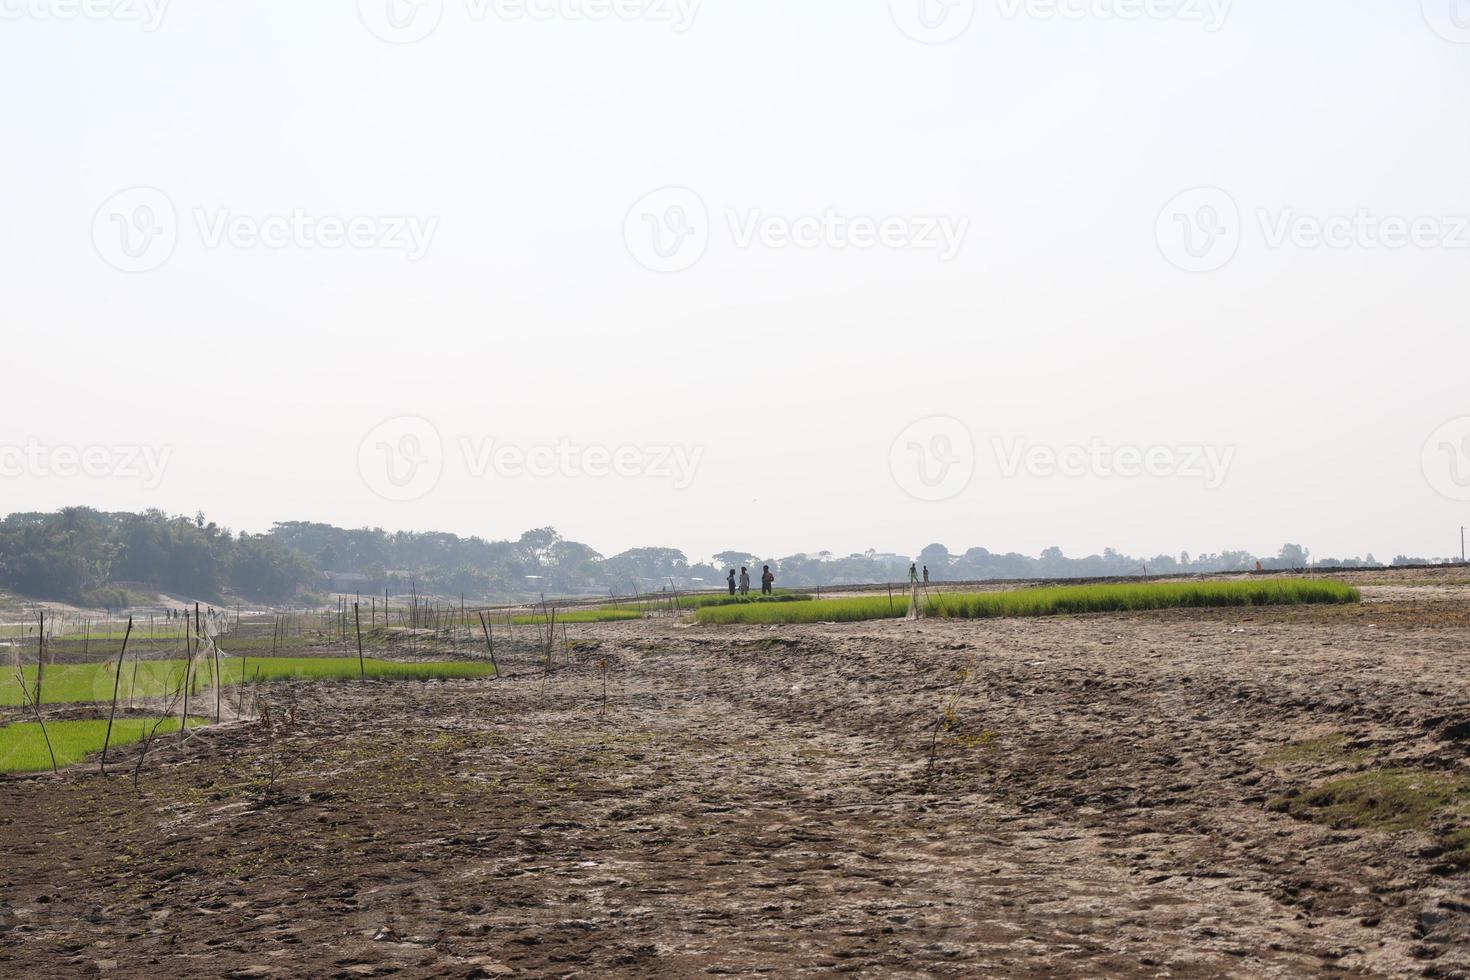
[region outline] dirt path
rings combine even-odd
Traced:
[[[544,680],[528,658],[512,658],[507,681],[398,685],[306,685],[273,691],[273,714],[296,720],[271,748],[258,724],[213,730],[149,766],[138,798],[126,778],[0,781],[0,974],[20,975],[422,976],[724,974],[1243,976],[1470,974],[1470,883],[1437,863],[1431,834],[1330,828],[1270,810],[1273,798],[1370,765],[1466,771],[1470,712],[1464,594],[1341,610],[1239,611],[1041,621],[717,629],[648,622],[581,629],[580,663]],[[603,716],[599,656],[610,658],[608,713]]]

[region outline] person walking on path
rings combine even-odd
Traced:
[[[750,588],[750,576],[746,567],[742,567],[740,571],[739,580],[739,589],[740,595],[745,596],[749,594]]]
[[[909,574],[909,580],[911,585],[915,585],[918,584],[919,579],[917,567],[917,563],[911,563]]]
[[[736,595],[737,588],[736,575],[736,571],[732,568],[728,571],[727,582],[729,594],[731,596]]]
[[[923,583],[927,586],[930,582],[930,575],[929,570],[927,564],[923,568]]]
[[[762,584],[762,595],[772,595],[775,577],[771,570],[769,565],[764,566],[761,582]]]

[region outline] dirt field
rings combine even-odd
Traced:
[[[654,622],[573,628],[577,662],[545,678],[529,652],[504,658],[509,676],[496,681],[385,685],[299,685],[270,691],[276,737],[254,722],[208,731],[148,762],[137,795],[128,773],[0,780],[0,974],[8,976],[668,976],[848,973],[871,976],[1470,976],[1470,870],[1453,858],[1454,833],[1470,823],[1470,786],[1406,830],[1287,804],[1312,788],[1357,773],[1427,773],[1443,788],[1470,779],[1470,586],[1446,577],[1382,576],[1361,607],[1239,610],[1027,621],[889,623],[793,628],[711,628]],[[600,657],[609,661],[605,715]]]

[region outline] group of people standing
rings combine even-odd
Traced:
[[[740,567],[737,587],[737,573],[733,568],[729,570],[727,577],[728,590],[731,596],[738,594],[744,596],[749,594],[751,585],[750,575],[747,567]],[[761,577],[761,590],[763,595],[772,595],[775,577],[771,570],[769,565],[764,565]]]
[[[734,596],[738,594],[744,597],[750,593],[751,581],[748,567],[740,567],[738,574],[732,567],[727,574],[727,583],[729,595]],[[764,565],[761,577],[761,591],[763,595],[772,595],[775,578],[769,565]],[[920,572],[916,562],[909,569],[910,584],[920,583]],[[929,567],[925,565],[922,570],[922,583],[927,586],[930,581]]]

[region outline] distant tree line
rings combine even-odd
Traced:
[[[0,587],[30,596],[104,606],[126,605],[128,586],[201,598],[219,598],[229,593],[270,601],[284,601],[314,586],[320,574],[305,556],[290,550],[268,535],[233,534],[198,514],[194,517],[170,516],[154,509],[140,514],[103,512],[74,506],[55,513],[16,513],[0,521]]]
[[[637,548],[606,558],[588,545],[564,539],[551,527],[529,530],[514,541],[494,541],[439,532],[387,532],[381,529],[345,529],[322,523],[280,522],[265,534],[234,533],[203,517],[169,516],[156,509],[133,515],[75,507],[52,513],[15,513],[0,521],[0,588],[31,596],[110,606],[130,588],[219,600],[231,595],[274,603],[334,592],[399,595],[414,588],[423,593],[491,601],[517,600],[539,595],[625,595],[671,588],[684,590],[721,588],[728,569],[773,567],[781,587],[802,588],[907,581],[910,561],[927,566],[934,581],[1119,577],[1249,571],[1260,565],[1265,569],[1377,567],[1376,558],[1316,559],[1301,545],[1286,544],[1274,556],[1259,557],[1243,551],[1133,558],[1108,548],[1101,554],[1071,559],[1055,546],[1035,557],[975,547],[957,554],[935,543],[913,556],[868,552],[844,556],[826,552],[775,557],[735,550],[693,562],[677,548]],[[1398,555],[1393,565],[1433,564],[1438,562]]]

